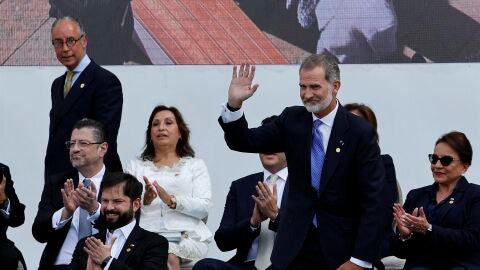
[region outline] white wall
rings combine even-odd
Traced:
[[[480,72],[480,64],[391,64],[387,65],[342,65],[342,85],[339,95],[340,102],[364,102],[375,110],[379,123],[380,144],[383,152],[392,154],[404,194],[412,188],[427,185],[432,182],[426,155],[433,151],[434,142],[441,134],[456,129],[465,132],[472,142],[475,154],[472,166],[466,176],[471,181],[480,183],[478,176],[480,169],[477,155],[480,151],[480,128],[478,124],[480,99],[478,76]],[[212,180],[214,206],[207,224],[213,232],[217,229],[222,213],[226,195],[231,181],[261,169],[257,155],[232,152],[227,148],[217,121],[221,103],[226,100],[226,92],[231,74],[231,66],[129,66],[125,67],[109,67],[120,79],[124,87],[124,107],[122,123],[119,135],[119,152],[124,165],[137,156],[142,146],[149,113],[156,104],[176,105],[182,112],[192,131],[192,144],[198,156],[206,161]],[[18,195],[26,207],[26,223],[19,228],[9,229],[9,236],[24,253],[29,268],[36,269],[43,246],[35,241],[30,233],[43,185],[43,161],[48,133],[48,114],[50,107],[50,85],[54,78],[64,71],[61,67],[2,67],[0,69],[0,161],[10,166]],[[298,93],[298,66],[257,66],[256,82],[260,83],[259,91],[245,104],[246,115],[252,126],[256,126],[266,116],[280,113],[285,106],[300,104]],[[232,254],[222,254],[212,242],[208,256],[226,259]]]

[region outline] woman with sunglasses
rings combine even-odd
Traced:
[[[410,191],[403,207],[398,204],[394,204],[394,216],[397,223],[397,238],[392,244],[393,251],[397,256],[407,258],[404,269],[427,270],[441,270],[480,269],[480,186],[468,182],[463,175],[468,169],[472,160],[472,147],[465,134],[457,131],[452,131],[440,137],[436,142],[433,154],[429,155],[434,184]]]

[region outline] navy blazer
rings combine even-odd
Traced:
[[[323,253],[322,255],[329,268],[336,268],[353,257],[373,263],[379,254],[381,238],[381,230],[384,221],[377,219],[384,203],[381,194],[384,183],[384,169],[380,159],[380,154],[375,130],[365,121],[349,113],[339,104],[329,140],[322,172],[319,195],[311,185],[311,168],[310,157],[313,121],[312,116],[303,106],[287,107],[275,121],[257,128],[249,129],[245,117],[233,122],[224,123],[220,117],[219,121],[225,133],[225,140],[230,148],[236,151],[262,153],[285,152],[289,169],[289,189],[286,206],[282,214],[271,259],[275,268],[284,269],[293,261],[300,251],[315,214],[317,215],[319,240]]]
[[[79,184],[78,173],[75,169],[67,172],[57,174],[46,179],[39,204],[37,213],[32,226],[32,234],[37,241],[41,243],[47,243],[41,257],[39,265],[39,270],[44,269],[51,269],[58,255],[70,228],[72,219],[59,230],[55,230],[52,226],[52,217],[55,212],[64,207],[61,191],[67,179],[72,178],[74,183],[75,189]],[[104,177],[108,174],[106,171]],[[100,187],[96,187],[98,191]]]
[[[469,182],[462,176],[453,192],[439,208],[437,214],[428,220],[432,226],[432,230],[424,235],[416,233],[407,241],[401,241],[397,236],[392,244],[392,249],[395,255],[402,258],[406,258],[405,269],[415,266],[423,266],[438,270],[449,269],[454,266],[462,266],[466,269],[480,269],[480,186]],[[423,207],[428,215],[428,204],[436,199],[437,183],[431,185],[410,191],[407,196],[404,206],[405,212],[411,213],[415,207]]]
[[[225,251],[236,249],[236,254],[228,261],[234,263],[244,263],[253,242],[260,233],[260,229],[252,231],[250,225],[250,219],[252,215],[255,204],[251,196],[257,193],[255,188],[258,182],[263,182],[263,172],[252,174],[232,182],[226,201],[225,207],[220,225],[215,234],[214,238],[220,250]],[[286,182],[283,193],[280,212],[285,204],[286,198],[288,191],[288,187]]]
[[[91,61],[91,62],[78,77],[66,98],[63,97],[64,86],[66,74],[56,78],[52,84],[51,93],[52,107],[50,113],[49,137],[45,160],[45,175],[51,175],[73,169],[70,162],[69,155],[69,151],[66,149],[65,142],[70,140],[72,130],[75,123],[84,118],[90,118],[101,122],[104,124],[107,135],[107,141],[109,145],[107,153],[105,157],[105,165],[109,171],[123,171],[121,163],[117,151],[117,137],[121,119],[123,101],[123,97],[121,83],[115,75]]]
[[[109,268],[111,270],[125,270],[129,269],[136,270],[167,270],[168,242],[165,237],[153,232],[147,231],[137,225],[135,226],[127,239],[117,259],[113,259]],[[85,237],[78,242],[74,252],[70,266],[70,269],[75,270],[82,270],[86,269],[88,254],[84,251],[85,241]],[[104,230],[92,236],[105,243],[106,235],[106,231]]]

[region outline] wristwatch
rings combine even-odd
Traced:
[[[176,199],[174,195],[171,195],[170,201],[171,200],[170,204],[168,204],[168,207],[172,209],[175,209],[177,205],[177,203]]]
[[[100,266],[102,268],[106,267],[106,266],[112,257],[111,255],[110,255],[106,257],[102,262]]]

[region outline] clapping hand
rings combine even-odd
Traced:
[[[150,205],[153,200],[157,197],[157,192],[156,194],[155,188],[151,182],[150,182],[146,176],[143,176],[143,177],[145,184],[145,191],[143,199],[143,204],[146,205]]]
[[[262,182],[258,182],[256,188],[258,196],[252,195],[252,199],[253,198],[260,212],[265,216],[273,220],[276,218],[279,210],[277,204],[277,192],[276,185],[273,185],[273,189],[272,192],[267,184]]]
[[[78,206],[77,202],[75,200],[73,195],[74,191],[74,187],[73,180],[70,178],[64,183],[64,187],[61,191],[64,207],[64,211],[63,209],[61,216],[61,220],[64,220],[72,216],[75,210]]]
[[[84,251],[87,253],[94,264],[100,265],[107,257],[111,255],[111,250],[113,245],[116,240],[116,237],[112,237],[112,238],[109,244],[104,244],[101,240],[91,236],[92,237],[88,237],[85,241]]]
[[[233,68],[232,80],[231,80],[228,92],[228,103],[231,107],[236,108],[240,108],[245,100],[249,98],[254,94],[257,89],[259,85],[255,83],[252,87],[252,83],[255,73],[255,66],[248,64],[241,64],[239,68],[235,65]]]

